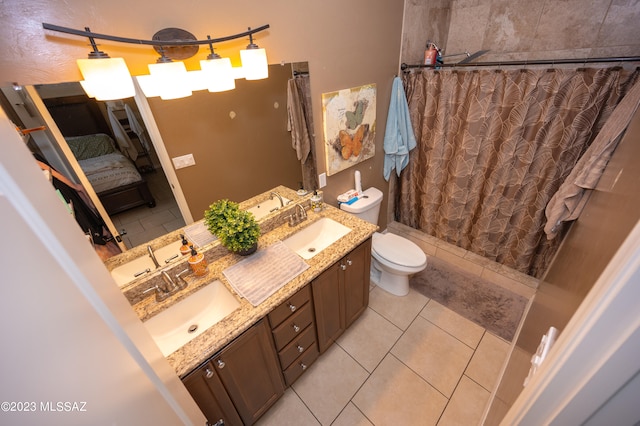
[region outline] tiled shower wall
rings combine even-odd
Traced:
[[[422,62],[427,39],[435,41],[446,55],[469,51],[490,50],[477,61],[525,60],[625,56],[640,56],[640,2],[633,0],[413,0],[405,0],[405,12],[401,58],[401,62],[415,65]],[[457,62],[465,57],[445,58],[445,62]]]

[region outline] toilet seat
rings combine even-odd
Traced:
[[[391,233],[381,234],[374,234],[372,249],[372,254],[377,257],[387,262],[404,267],[413,268],[421,267],[426,264],[427,259],[426,255],[416,244],[409,240]]]

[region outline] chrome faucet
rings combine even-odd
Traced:
[[[296,203],[294,210],[289,217],[289,226],[294,226],[307,219],[307,216],[305,208],[300,204]]]
[[[154,264],[156,269],[160,267],[160,266],[150,245],[147,245],[147,247],[148,253]]]
[[[160,288],[163,292],[169,294],[174,292],[178,290],[179,289],[177,285],[172,279],[166,271],[162,271],[162,273],[161,274],[164,282],[164,286]]]
[[[284,207],[284,202],[281,196],[276,192],[271,192],[270,195],[270,199],[273,199],[274,195],[275,196],[279,199],[280,203],[280,207]]]
[[[298,217],[299,217],[300,221],[305,220],[307,217],[306,211],[304,207],[301,204],[297,203],[296,206],[296,210],[301,210],[300,211],[300,213]],[[296,212],[297,215],[297,211]]]
[[[145,293],[155,290],[155,298],[158,303],[166,299],[170,296],[187,287],[188,284],[183,275],[191,271],[185,270],[176,275],[177,282],[173,280],[169,274],[165,271],[162,271],[161,276],[162,276],[163,284],[153,286],[143,291]]]

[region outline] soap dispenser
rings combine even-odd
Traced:
[[[188,262],[195,276],[202,276],[206,274],[208,270],[206,261],[203,254],[197,252],[193,246],[190,246],[191,252],[191,256],[189,257]]]
[[[180,236],[182,240],[182,245],[180,248],[180,253],[183,255],[187,255],[191,253],[191,248],[186,237],[182,234],[180,234]]]
[[[314,193],[310,200],[311,202],[311,206],[314,212],[318,212],[322,211],[323,203],[322,191],[320,193],[316,190],[314,190]]]

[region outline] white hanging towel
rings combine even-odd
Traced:
[[[401,78],[396,76],[393,82],[392,90],[383,144],[385,155],[383,169],[384,178],[388,181],[392,171],[395,167],[398,177],[403,168],[407,166],[409,159],[409,151],[416,147],[416,140],[410,120],[408,105]]]
[[[145,128],[137,119],[135,114],[132,108],[127,104],[125,104],[124,107],[128,122],[129,122],[129,126],[134,133],[136,134],[146,150],[149,150],[148,142],[144,134]]]
[[[129,156],[132,161],[136,160],[138,156],[138,152],[131,141],[126,132],[123,128],[120,122],[111,108],[107,108],[108,115],[112,129],[118,145],[123,153]]]

